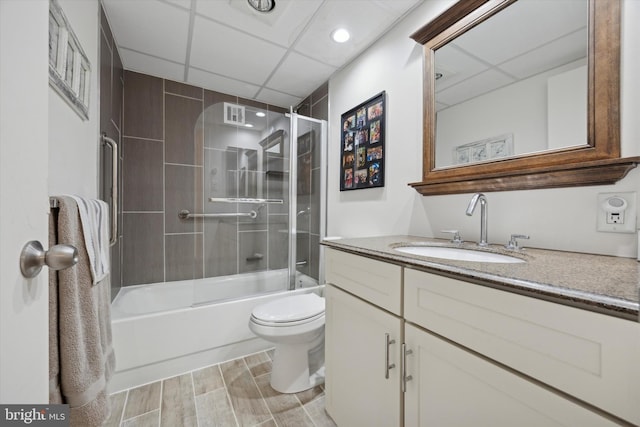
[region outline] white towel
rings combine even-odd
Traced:
[[[109,241],[109,208],[106,202],[100,200],[88,199],[73,195],[71,195],[78,205],[85,243],[89,259],[91,272],[94,286],[108,275],[110,270]]]

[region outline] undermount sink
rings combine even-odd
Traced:
[[[462,248],[457,248],[437,246],[409,245],[393,248],[397,251],[413,255],[452,260],[459,261],[467,261],[493,263],[524,263],[524,260],[516,257],[485,251]]]

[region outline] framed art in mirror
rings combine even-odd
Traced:
[[[509,15],[517,8],[509,9],[516,3],[559,8],[559,2],[537,2],[529,0],[461,0],[410,36],[424,47],[423,102],[423,166],[422,181],[409,184],[423,195],[450,194],[483,191],[497,191],[612,184],[618,181],[640,162],[640,157],[621,158],[620,145],[620,0],[584,0],[584,20],[583,27],[585,52],[570,59],[571,64],[584,65],[586,85],[583,106],[586,110],[582,123],[586,123],[586,140],[581,143],[524,152],[518,152],[493,158],[481,152],[483,147],[476,147],[478,156],[474,161],[464,162],[436,163],[438,150],[451,160],[451,147],[444,149],[438,146],[436,139],[439,123],[436,119],[445,104],[438,100],[436,79],[442,79],[442,64],[436,64],[436,56],[441,59],[451,55],[442,54],[447,46],[458,45],[476,46],[470,52],[487,51],[496,41],[483,43],[477,34],[498,33],[514,21]],[[520,149],[525,135],[514,131],[506,119],[507,126],[498,132],[494,129],[468,137],[454,146],[466,145],[492,138],[496,135],[513,133],[510,141]],[[502,56],[509,48],[520,49],[512,42],[540,29],[540,20],[514,25],[519,37],[503,36],[497,40],[503,48],[497,53]],[[458,127],[471,125],[470,117],[477,122],[484,121],[468,114],[464,119],[457,119]],[[487,60],[481,62],[496,70],[499,61],[497,57],[493,65]],[[546,17],[554,17],[555,10],[548,10]],[[520,122],[533,121],[533,117],[525,117]],[[526,40],[527,49],[536,45]],[[531,63],[528,68],[534,69],[539,65]],[[530,71],[530,75],[543,73]],[[492,28],[493,23],[498,23],[497,28]],[[557,27],[563,30],[561,21]],[[535,42],[544,45],[547,41]]]

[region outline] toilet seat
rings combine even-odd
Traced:
[[[252,313],[251,317],[251,321],[256,324],[264,326],[275,327],[290,327],[310,323],[318,319],[323,318],[325,313],[323,312],[314,316],[303,319],[298,320],[286,321],[266,321],[262,319],[257,318]]]
[[[266,326],[280,327],[283,326],[293,326],[312,322],[317,319],[324,317],[325,307],[325,300],[314,293],[286,297],[255,307],[251,315],[251,320],[255,323]]]

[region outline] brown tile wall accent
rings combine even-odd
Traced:
[[[103,10],[100,7],[100,32],[99,55],[100,61],[98,71],[100,94],[99,106],[100,110],[100,133],[104,133],[116,142],[121,153],[122,108],[123,86],[123,68],[117,47],[114,42],[112,33]],[[112,165],[112,151],[103,145],[100,153],[101,157],[100,164],[100,197],[111,205]],[[122,242],[120,238],[111,248],[111,299],[115,298],[122,284],[121,266],[122,250]],[[122,184],[121,173],[117,181],[120,194],[121,194]],[[121,224],[121,204],[118,211],[119,220],[117,224]]]
[[[193,165],[203,165],[203,152],[202,148],[203,140],[203,121],[199,119],[203,111],[203,104],[201,100],[196,100],[170,94],[165,94],[165,162],[170,163]]]
[[[163,145],[162,141],[125,137],[123,147],[123,177],[125,184],[121,198],[124,211],[162,211],[164,206],[163,193]]]
[[[182,83],[169,80],[165,80],[165,92],[168,93],[180,95],[187,97],[203,100],[204,93],[204,89],[194,86]]]
[[[201,232],[196,234],[169,234],[165,236],[166,266],[166,281],[182,280],[189,279],[198,279],[203,277],[203,236]]]
[[[130,213],[124,212],[123,217],[123,285],[159,282],[164,281],[164,222],[162,213]]]
[[[199,213],[203,212],[202,168],[200,167],[166,164],[165,167],[164,189],[165,193],[165,233],[190,233],[202,231],[202,219],[180,219],[178,213],[182,210],[188,210],[192,213]]]
[[[162,79],[129,71],[125,71],[124,122],[124,136],[163,140],[163,81]]]

